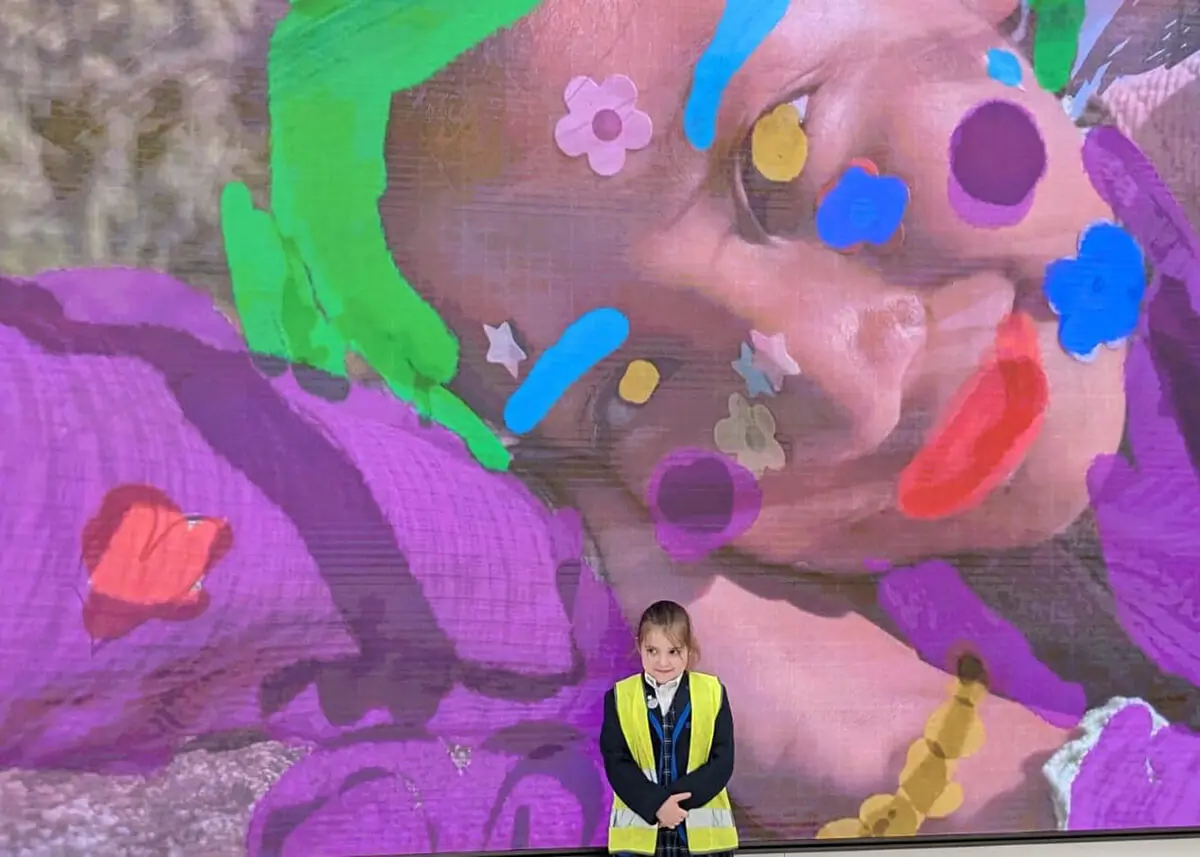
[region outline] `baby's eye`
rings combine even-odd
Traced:
[[[811,200],[806,202],[800,188],[800,180],[807,160],[809,143],[804,125],[808,110],[808,96],[804,95],[792,101],[779,104],[759,117],[743,141],[736,159],[735,186],[738,190],[739,230],[747,240],[758,241],[795,235],[812,216]]]
[[[603,432],[623,427],[631,423],[652,399],[659,389],[680,367],[680,361],[672,358],[654,357],[634,359],[617,367],[600,388],[592,404],[592,420],[598,431]]]

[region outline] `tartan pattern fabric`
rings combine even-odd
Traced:
[[[661,747],[658,760],[658,778],[660,783],[669,787],[673,780],[672,761],[675,750],[675,730],[680,712],[680,698],[691,694],[677,693],[669,710],[665,713],[653,708],[649,713],[652,728],[657,732],[661,725]],[[660,828],[656,846],[656,857],[690,857],[691,853],[686,844],[686,822],[677,829]],[[675,774],[686,772],[687,759],[677,760]],[[733,857],[733,850],[706,855],[706,857]],[[688,716],[690,720],[690,705],[686,705]]]

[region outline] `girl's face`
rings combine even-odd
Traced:
[[[672,641],[662,628],[650,625],[643,634],[639,647],[643,668],[646,673],[661,683],[670,681],[680,676],[686,667],[688,660],[688,648]]]
[[[715,449],[714,426],[730,414],[730,394],[748,392],[733,366],[752,331],[779,336],[798,368],[776,396],[754,400],[770,409],[785,463],[762,474],[763,510],[734,546],[765,561],[862,572],[865,559],[888,560],[1036,543],[1067,526],[1088,504],[1084,475],[1096,455],[1116,450],[1123,424],[1122,351],[1104,349],[1092,363],[1080,363],[1062,352],[1040,286],[1046,263],[1075,254],[1078,235],[1089,223],[1111,216],[1082,172],[1079,132],[1025,67],[1026,88],[1008,88],[987,76],[987,49],[1005,46],[994,26],[1017,4],[960,0],[793,0],[783,20],[740,68],[722,97],[713,147],[699,152],[684,137],[682,117],[695,66],[725,8],[724,0],[621,0],[550,3],[539,9],[498,70],[459,90],[426,93],[426,105],[445,97],[466,101],[452,122],[434,109],[397,105],[388,149],[392,177],[381,209],[399,265],[442,311],[462,339],[463,359],[488,395],[493,419],[517,384],[502,367],[483,362],[488,345],[482,325],[510,321],[530,359],[521,366],[522,377],[570,323],[592,307],[617,306],[631,322],[624,348],[567,390],[538,429],[546,440],[568,451],[603,451],[607,471],[640,503],[658,461],[681,446]],[[1040,433],[1013,476],[973,509],[936,521],[912,520],[897,508],[898,478],[995,340],[998,323],[1016,307],[1033,316],[1050,398]],[[1016,226],[988,230],[963,223],[948,202],[948,145],[956,125],[972,107],[991,99],[1005,99],[1029,111],[1046,146],[1047,166],[1028,215]],[[637,106],[655,122],[650,146],[631,152],[620,174],[605,179],[555,147],[554,125],[565,114],[564,87],[576,74],[602,81],[610,74],[626,74],[639,87]],[[866,157],[910,189],[902,242],[845,255],[817,236],[813,216],[818,194],[856,159]],[[748,177],[748,135],[757,118],[805,94],[808,161],[798,179],[776,186]],[[631,407],[616,394],[625,366],[638,357],[662,367],[660,384],[647,403]],[[589,483],[573,487],[586,506]]]

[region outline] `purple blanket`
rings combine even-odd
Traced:
[[[608,592],[583,562],[581,524],[571,511],[552,514],[513,477],[487,474],[442,430],[421,425],[411,411],[382,391],[356,387],[345,402],[331,403],[302,392],[289,373],[272,380],[257,372],[237,333],[206,298],[163,274],[122,270],[49,272],[33,282],[0,278],[0,345],[5,355],[0,393],[7,436],[0,453],[4,490],[2,575],[8,595],[0,605],[0,766],[56,767],[107,773],[149,771],[163,765],[188,736],[247,727],[320,748],[288,773],[258,808],[248,843],[253,854],[353,853],[357,843],[394,851],[567,846],[600,841],[605,788],[594,750],[603,689],[632,669],[629,634]],[[86,551],[84,532],[107,534],[109,551],[137,550],[138,532],[104,530],[97,515],[120,492],[151,492],[174,505],[155,520],[166,526],[139,554],[147,579],[166,566],[195,572],[166,597],[142,577],[117,578],[101,554]],[[226,521],[229,550],[202,563],[204,520]],[[83,621],[107,597],[127,612],[117,626]],[[531,810],[554,821],[529,824]]]

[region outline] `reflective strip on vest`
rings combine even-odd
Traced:
[[[648,823],[635,812],[627,807],[614,805],[611,815],[610,822],[610,827],[622,829],[627,828],[645,828],[653,830],[657,828],[657,825],[653,825]]]
[[[622,731],[635,761],[651,781],[657,782],[657,772],[650,733],[649,712],[645,701],[642,675],[638,674],[618,682],[615,689],[616,707]],[[727,790],[723,790],[705,806],[689,810],[685,826],[689,851],[696,855],[731,850],[738,848],[738,839]],[[722,704],[722,689],[718,680],[711,675],[690,672],[689,682],[692,710],[692,727],[686,771],[690,773],[708,761],[714,735],[716,716]],[[658,825],[648,823],[614,796],[608,839],[609,852],[654,855],[656,850]]]
[[[732,811],[724,809],[704,807],[688,811],[686,828],[689,833],[693,833],[702,828],[721,828],[732,827],[734,823]],[[614,806],[610,823],[613,828],[633,828],[656,829],[657,825],[649,824],[631,809]]]

